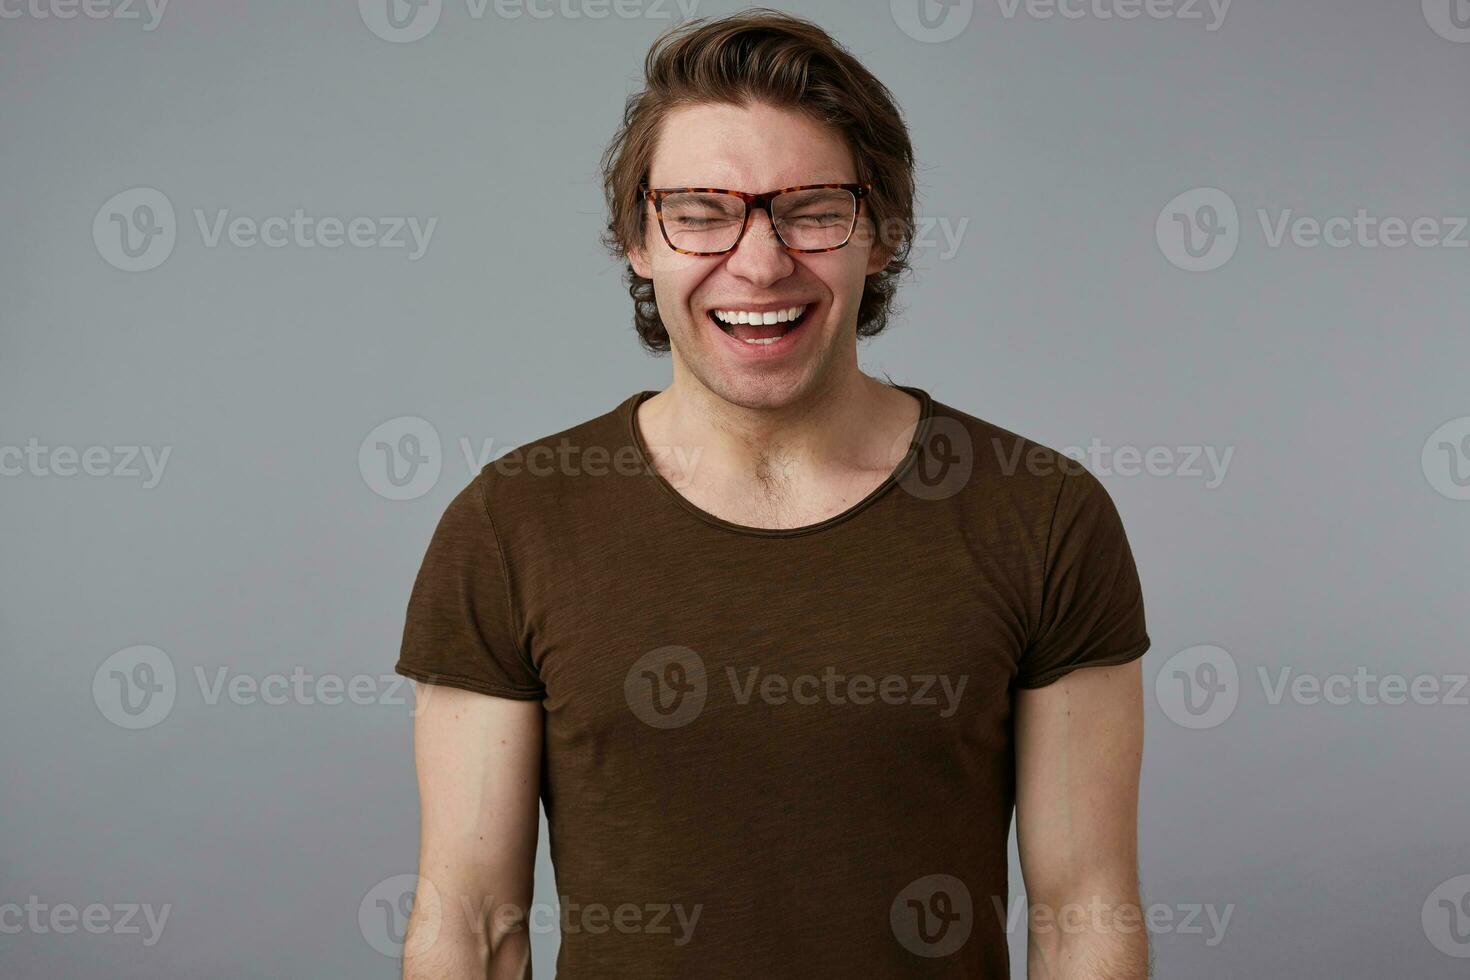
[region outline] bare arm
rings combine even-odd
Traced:
[[[505,699],[444,686],[416,684],[415,753],[421,803],[420,882],[404,945],[404,980],[529,980],[531,974],[529,936],[521,922],[530,906],[539,815],[538,808],[543,709],[540,701]]]
[[[1121,665],[1077,669],[1044,687],[1017,691],[1015,726],[1017,765],[1017,835],[1031,921],[1028,937],[1028,975],[1034,980],[1146,980],[1149,973],[1147,936],[1142,918],[1137,872],[1137,800],[1143,736],[1141,660]]]

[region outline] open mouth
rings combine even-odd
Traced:
[[[767,346],[773,344],[804,324],[814,308],[814,302],[781,310],[762,313],[731,310],[709,310],[706,314],[711,321],[725,333],[735,339],[753,347]]]

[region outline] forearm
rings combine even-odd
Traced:
[[[445,899],[449,895],[481,894],[477,892],[454,892],[434,887],[428,899],[416,898],[406,933],[403,950],[403,980],[531,980],[531,954],[528,931],[525,926],[524,903],[497,902],[488,896],[478,901]]]
[[[529,945],[523,932],[518,938],[506,942],[492,952],[480,936],[436,937],[432,944],[411,952],[405,944],[403,980],[530,980],[532,975]],[[411,924],[409,936],[415,935]]]
[[[526,924],[534,889],[534,861],[537,847],[540,753],[543,713],[539,702],[503,699],[454,688],[416,685],[415,750],[421,801],[419,880],[404,946],[404,980],[528,980],[530,976],[530,947]]]
[[[1023,877],[1031,908],[1028,954],[1029,976],[1035,980],[1145,980],[1149,975],[1148,938],[1141,910],[1137,858],[1137,805],[1143,734],[1141,667],[1137,659],[1127,665],[1080,669],[1041,689],[1023,692],[1017,699],[1017,832]]]
[[[489,952],[482,938],[473,934],[447,935],[435,934],[435,926],[416,912],[410,919],[404,946],[403,965],[403,980],[430,980],[437,977],[446,980],[486,980],[489,976]]]
[[[1138,893],[1093,890],[1031,903],[1028,918],[1028,976],[1033,980],[1146,980],[1150,975],[1147,933]]]

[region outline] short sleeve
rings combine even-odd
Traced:
[[[481,473],[450,502],[435,529],[410,594],[396,672],[421,682],[440,684],[512,699],[531,700],[544,698],[544,687],[517,640],[516,618],[506,562],[487,506],[485,474]]]
[[[1015,686],[1029,688],[1045,686],[1079,667],[1119,665],[1139,658],[1149,647],[1140,582],[1121,519],[1111,498],[1095,476],[1079,464],[1067,468],[1059,489],[1047,539],[1038,622],[1021,662]]]

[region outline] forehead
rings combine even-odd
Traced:
[[[764,191],[803,183],[848,182],[856,179],[852,157],[840,132],[801,113],[757,103],[744,107],[725,104],[701,104],[676,108],[665,117],[649,169],[649,186],[712,186],[751,191]]]

